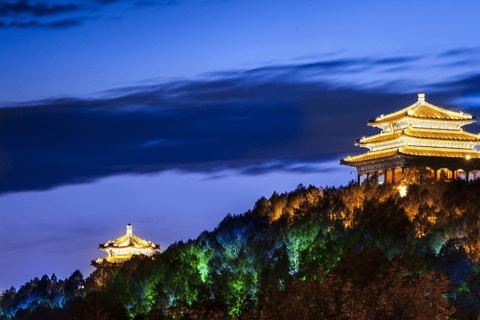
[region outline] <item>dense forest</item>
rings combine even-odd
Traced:
[[[421,170],[409,170],[399,178],[397,184],[379,184],[376,179],[339,188],[322,188],[298,186],[295,191],[260,198],[251,210],[239,215],[227,215],[212,232],[204,231],[194,240],[176,242],[163,252],[150,257],[139,256],[130,260],[119,269],[108,271],[104,282],[100,278],[98,270],[85,279],[78,270],[65,280],[59,280],[53,275],[31,280],[17,290],[13,288],[2,293],[0,304],[0,319],[178,319],[426,319],[480,319],[480,180],[467,183],[463,180],[437,181]],[[402,187],[407,189],[406,196],[401,196]]]

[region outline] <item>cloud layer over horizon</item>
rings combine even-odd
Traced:
[[[323,60],[315,62],[267,66],[253,69],[211,73],[199,79],[131,86],[107,91],[95,98],[55,98],[2,107],[0,154],[2,159],[0,193],[48,189],[56,186],[92,182],[99,178],[121,174],[146,174],[170,170],[193,172],[212,172],[224,169],[235,169],[244,174],[257,174],[279,170],[308,172],[317,170],[313,164],[364,151],[354,145],[354,139],[379,132],[365,125],[368,119],[400,109],[414,103],[416,96],[409,80],[366,83],[351,81],[353,75],[360,79],[366,74],[391,72],[380,68],[410,68],[424,58],[417,56],[394,56],[378,58],[358,58]],[[480,73],[460,76],[426,84],[427,101],[443,107],[460,107],[478,115],[479,105],[474,103],[480,94]],[[450,63],[474,59],[475,53],[471,48],[446,51],[438,56],[455,57]],[[472,132],[479,132],[478,125],[474,124],[465,129]]]

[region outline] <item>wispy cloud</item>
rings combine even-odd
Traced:
[[[366,126],[366,120],[379,115],[395,111],[412,103],[416,98],[415,93],[407,93],[411,79],[390,80],[391,73],[383,73],[383,80],[369,85],[348,82],[353,68],[358,68],[369,74],[382,67],[409,68],[422,57],[357,58],[324,60],[313,63],[267,66],[259,68],[218,73],[199,79],[127,87],[106,92],[96,99],[66,98],[30,102],[1,108],[4,121],[1,144],[4,153],[0,154],[5,164],[0,170],[3,175],[0,192],[9,192],[46,189],[66,184],[87,183],[109,175],[153,173],[171,169],[200,172],[213,172],[226,169],[234,169],[246,174],[259,174],[277,170],[309,172],[328,169],[318,167],[316,163],[337,159],[342,156],[362,152],[353,143],[354,139],[379,131]],[[480,72],[441,81],[426,83],[428,101],[441,106],[446,106],[460,96],[480,94]],[[336,76],[335,81],[331,80],[332,69]],[[474,131],[479,128],[471,125],[469,130]],[[312,74],[320,75],[312,81]]]
[[[162,4],[169,5],[163,1],[145,1],[123,0],[94,0],[86,1],[72,0],[67,3],[60,1],[57,3],[51,3],[48,1],[21,0],[13,1],[0,1],[0,28],[35,29],[35,28],[58,29],[64,29],[78,26],[89,19],[92,14],[96,14],[104,7],[113,5],[116,3],[129,3],[133,6],[139,8]]]
[[[432,85],[431,88],[439,89],[450,92],[454,92],[461,96],[476,95],[480,94],[480,72],[472,74],[468,74],[445,81],[440,82]]]
[[[28,1],[18,1],[8,2],[9,1],[0,3],[0,17],[17,17],[23,15],[28,15],[38,17],[42,17],[52,15],[56,15],[64,13],[71,12],[79,11],[82,7],[76,3],[62,4],[54,4],[54,5],[43,2],[31,3]]]
[[[64,29],[80,25],[83,23],[82,19],[65,19],[56,21],[48,22],[44,22],[36,21],[32,20],[23,22],[13,21],[6,23],[4,21],[0,21],[0,28],[15,28],[24,29],[37,28],[60,29]]]
[[[5,1],[0,4],[0,28],[5,29],[35,29],[39,28],[50,29],[65,29],[81,25],[86,18],[77,16],[78,13],[82,13],[89,7],[85,3],[75,2],[53,4],[45,1],[31,1],[24,0],[20,1]]]
[[[458,48],[452,49],[442,52],[438,55],[438,57],[443,58],[454,58],[468,56],[476,55],[480,54],[480,48],[476,47],[464,47],[462,48]]]

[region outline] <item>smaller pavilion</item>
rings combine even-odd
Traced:
[[[126,261],[130,259],[135,255],[139,255],[152,256],[156,251],[160,249],[160,246],[139,238],[132,233],[132,224],[127,224],[127,233],[121,237],[114,241],[108,241],[107,243],[99,245],[99,249],[106,251],[108,255],[106,258],[100,258],[91,262],[94,267],[99,268],[121,266]]]

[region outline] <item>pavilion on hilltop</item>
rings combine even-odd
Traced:
[[[355,156],[349,156],[339,161],[342,164],[356,168],[359,182],[361,177],[366,175],[366,180],[373,176],[379,177],[384,175],[384,182],[398,182],[400,176],[406,169],[414,167],[421,167],[429,169],[438,180],[442,176],[448,179],[458,179],[462,173],[467,181],[471,174],[475,180],[480,169],[480,152],[476,150],[475,146],[480,144],[480,135],[463,131],[462,126],[475,122],[477,117],[467,114],[443,109],[426,102],[424,93],[420,93],[415,104],[394,113],[379,116],[375,119],[368,121],[368,125],[380,128],[382,132],[376,135],[355,140],[355,145],[368,148],[369,152]]]
[[[160,246],[139,238],[132,233],[132,224],[127,224],[127,233],[121,237],[114,241],[108,241],[107,243],[99,245],[99,249],[106,251],[108,255],[106,258],[101,258],[92,261],[92,265],[97,268],[119,265],[130,259],[135,255],[139,255],[152,256],[156,251],[160,249]]]
[[[91,264],[97,269],[94,273],[94,281],[98,287],[103,287],[114,276],[107,270],[119,270],[124,264],[127,261],[134,256],[142,255],[150,257],[157,251],[160,249],[160,246],[139,238],[132,233],[132,224],[127,224],[127,233],[121,237],[114,241],[108,241],[107,243],[99,245],[99,249],[106,251],[108,255],[106,258],[101,258],[91,261]]]

